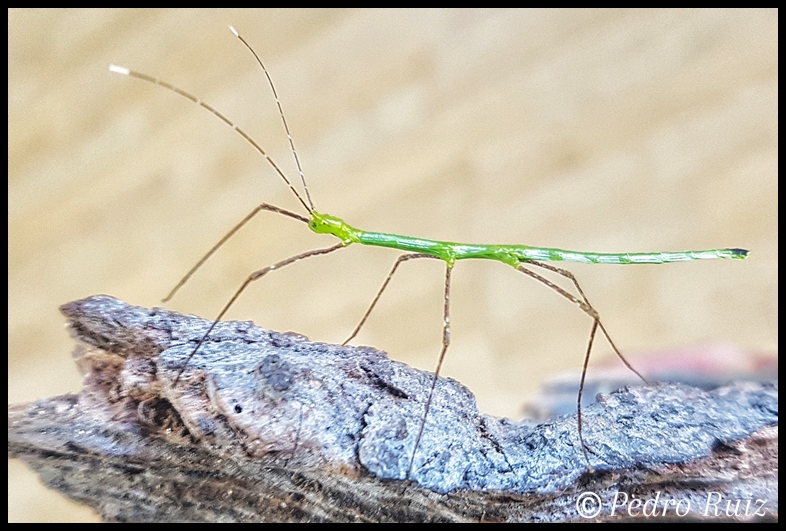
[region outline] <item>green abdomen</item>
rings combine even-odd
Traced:
[[[731,258],[736,259],[746,258],[748,251],[741,249],[715,249],[692,251],[637,253],[604,253],[582,252],[553,248],[542,248],[519,245],[500,245],[466,244],[431,240],[384,233],[358,231],[357,240],[361,244],[394,248],[399,250],[427,254],[446,261],[452,265],[456,260],[467,259],[487,259],[501,261],[514,266],[521,262],[533,261],[564,261],[584,263],[627,264],[652,264],[709,259]]]

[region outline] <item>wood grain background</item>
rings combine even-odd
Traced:
[[[646,266],[571,266],[620,347],[628,354],[718,341],[757,351],[777,350],[777,10],[322,11],[10,10],[8,23],[9,319],[9,403],[79,390],[79,377],[68,354],[72,347],[56,307],[67,301],[103,292],[142,306],[155,306],[184,273],[237,221],[261,201],[296,210],[299,205],[262,159],[233,132],[196,106],[155,86],[106,71],[111,62],[163,78],[205,99],[244,127],[295,178],[296,173],[272,96],[251,56],[226,28],[232,23],[256,49],[272,73],[317,207],[361,228],[465,242],[516,243],[608,252],[743,247],[753,251],[749,260]],[[590,323],[585,315],[542,286],[498,263],[459,263],[453,274],[452,343],[444,371],[476,392],[482,411],[516,417],[544,378],[564,370],[578,372]],[[249,290],[228,316],[274,329],[297,331],[319,341],[340,342],[353,329],[395,260],[395,251],[359,247],[304,262],[270,276]],[[386,350],[394,358],[432,371],[440,348],[442,265],[425,260],[404,265],[357,341]],[[331,244],[292,220],[262,214],[204,267],[168,307],[184,312],[213,317],[249,272],[298,252]],[[47,490],[18,462],[9,462],[9,521],[86,520],[95,516]],[[610,354],[603,345],[596,360]]]

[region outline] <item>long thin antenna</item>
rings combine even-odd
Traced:
[[[290,145],[301,179],[308,201],[311,207],[310,212],[314,210],[314,206],[310,194],[299,159],[293,141],[279,98],[271,77],[258,55],[242,36],[241,37],[234,27],[230,25],[229,28],[232,32],[247,48],[254,56],[264,73],[272,90]]]
[[[116,73],[144,80],[163,87],[199,105],[208,111],[234,130],[256,149],[268,161],[294,194],[309,214],[313,212],[313,205],[310,207],[311,201],[309,197],[309,204],[306,203],[287,177],[271,157],[245,132],[212,106],[179,88],[160,79],[123,67],[115,65],[110,65],[109,70]]]

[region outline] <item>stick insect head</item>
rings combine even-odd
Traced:
[[[309,228],[314,232],[320,234],[332,234],[341,240],[346,244],[354,243],[358,241],[358,230],[348,225],[341,219],[337,217],[320,213],[316,211],[312,211],[308,224]]]

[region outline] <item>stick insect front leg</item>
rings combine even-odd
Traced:
[[[208,337],[214,328],[250,283],[261,278],[271,271],[279,269],[298,261],[309,257],[326,254],[344,248],[345,244],[341,242],[330,247],[313,250],[293,256],[254,272],[250,274],[240,287],[230,299],[215,319],[186,360],[175,378],[174,383],[177,384],[187,365]]]
[[[300,215],[270,204],[264,203],[259,205],[247,215],[215,244],[191,269],[178,283],[161,302],[168,302],[177,292],[206,261],[225,243],[239,230],[258,213],[262,211],[268,211],[281,214],[303,222],[308,224],[308,219]]]
[[[589,301],[574,275],[570,271],[537,261],[529,261],[526,263],[551,271],[571,280],[580,295],[581,300],[544,277],[527,268],[523,264],[519,264],[516,269],[542,283],[575,304],[592,318],[593,322],[584,359],[577,401],[577,412],[578,434],[583,455],[590,471],[593,470],[589,460],[587,449],[583,435],[582,411],[581,402],[583,394],[588,364],[597,330],[599,327],[615,353],[629,369],[637,375],[647,385],[647,380],[637,371],[631,365],[619,351],[602,323],[598,312],[594,308]]]

